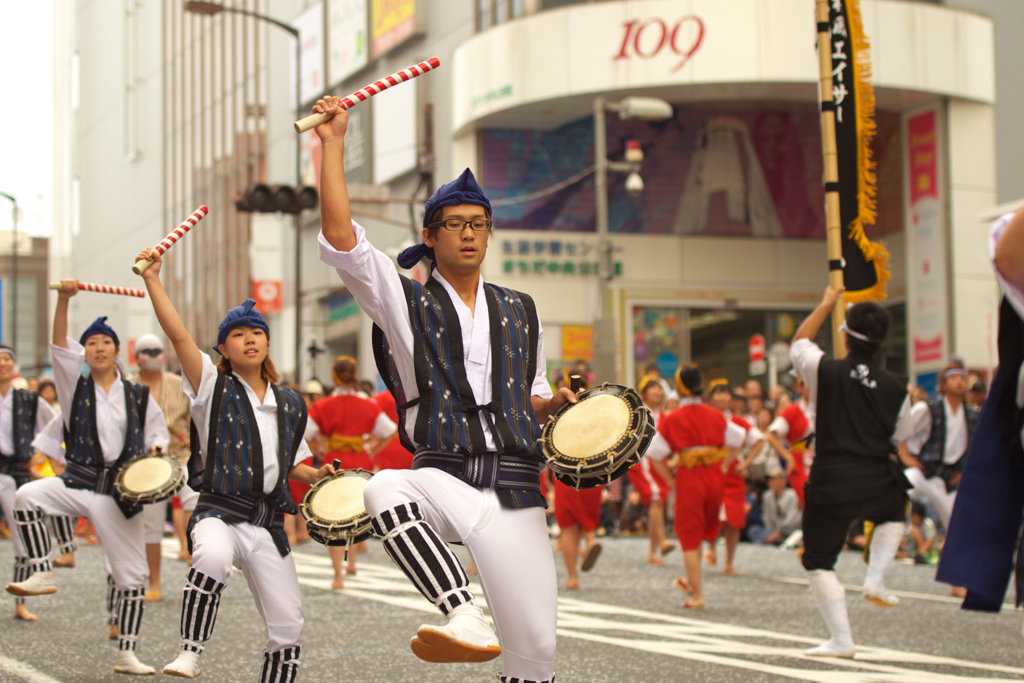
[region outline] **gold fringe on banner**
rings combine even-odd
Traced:
[[[871,144],[877,133],[877,125],[875,119],[876,103],[872,80],[872,69],[869,40],[865,35],[859,0],[847,0],[848,28],[852,45],[854,72],[854,83],[857,112],[856,124],[859,148],[858,153],[858,218],[851,222],[849,237],[855,241],[867,260],[874,264],[877,278],[874,287],[854,292],[847,291],[844,296],[848,302],[872,301],[887,299],[887,284],[890,279],[890,256],[884,244],[870,241],[864,232],[864,224],[875,224],[877,213],[877,164],[873,159]]]

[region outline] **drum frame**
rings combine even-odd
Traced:
[[[157,454],[153,455],[146,453],[135,456],[119,469],[114,488],[118,499],[133,504],[150,504],[164,501],[174,496],[186,484],[186,475],[184,470],[175,459],[158,449]],[[158,488],[143,492],[134,492],[127,489],[124,484],[124,479],[128,470],[139,461],[149,458],[158,458],[168,462],[171,466],[174,474],[170,480]]]
[[[579,393],[577,404],[566,404],[553,414],[544,426],[538,443],[545,455],[548,467],[556,479],[576,490],[610,484],[615,479],[623,475],[631,467],[639,462],[654,436],[655,428],[650,413],[634,389],[621,385],[606,383]],[[626,430],[613,446],[599,453],[580,459],[570,458],[557,450],[554,445],[554,429],[560,417],[566,412],[592,397],[609,394],[617,396],[626,403],[630,413],[629,422]]]
[[[346,556],[352,545],[366,540],[373,535],[370,517],[365,510],[362,514],[342,522],[336,522],[322,518],[313,512],[311,503],[314,496],[326,483],[345,476],[360,476],[369,481],[374,474],[361,468],[351,470],[337,470],[334,475],[323,478],[311,485],[303,497],[299,508],[306,521],[308,532],[313,539],[327,546],[346,546]]]

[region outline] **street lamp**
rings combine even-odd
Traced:
[[[627,148],[626,161],[616,162],[607,160],[606,111],[617,111],[621,119],[636,119],[653,121],[664,120],[673,117],[673,109],[670,104],[657,98],[641,97],[628,97],[619,102],[610,102],[598,96],[593,102],[594,109],[596,230],[598,238],[599,268],[599,315],[594,328],[595,346],[594,361],[594,372],[598,381],[615,381],[615,359],[617,346],[614,317],[608,313],[608,288],[614,274],[613,249],[608,232],[608,195],[607,176],[609,171],[627,173],[626,190],[634,197],[643,192],[643,181],[639,173],[642,154],[638,145]]]
[[[0,195],[6,198],[12,202],[12,215],[13,227],[12,240],[13,244],[12,251],[12,268],[11,291],[12,308],[11,331],[11,346],[17,354],[17,308],[18,248],[17,235],[18,213],[19,211],[16,199],[12,196],[0,191]]]
[[[301,43],[299,30],[288,24],[271,17],[244,9],[229,7],[214,2],[190,1],[184,3],[184,10],[191,13],[212,16],[223,12],[227,12],[251,17],[271,24],[287,32],[295,38],[295,57],[296,71],[295,75],[296,119],[301,118]],[[301,334],[301,213],[297,211],[294,216],[295,242],[295,347],[294,358],[296,383],[300,382],[301,354],[302,350],[300,346]],[[301,151],[299,141],[296,140],[295,164],[296,184],[301,184]]]

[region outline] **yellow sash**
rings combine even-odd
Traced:
[[[360,452],[364,450],[364,439],[362,435],[354,436],[338,434],[331,434],[327,441],[327,450],[330,452]]]
[[[728,456],[729,450],[725,448],[704,447],[702,448],[696,448],[684,451],[677,454],[679,465],[687,469],[692,469],[697,465],[707,466],[720,462]]]

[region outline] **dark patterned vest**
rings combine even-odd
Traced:
[[[930,403],[929,408],[931,415],[931,430],[928,440],[922,447],[918,458],[924,466],[923,471],[924,475],[929,478],[939,476],[947,482],[947,489],[954,490],[951,481],[954,473],[962,471],[967,449],[956,463],[946,464],[944,460],[947,434],[945,412],[945,398],[941,397]],[[974,437],[980,418],[980,411],[968,406],[965,401],[961,406],[966,420],[968,449]]]
[[[72,403],[70,417],[65,428],[66,470],[60,475],[68,487],[91,490],[106,495],[114,495],[122,511],[129,518],[141,511],[141,506],[124,504],[117,496],[114,487],[118,470],[132,458],[145,452],[144,428],[149,397],[149,387],[122,380],[125,396],[126,418],[124,447],[113,465],[106,466],[97,430],[95,381],[90,377],[81,376],[78,382]]]
[[[537,424],[530,399],[537,368],[538,319],[534,303],[528,295],[486,283],[483,287],[488,309],[491,344],[492,398],[488,404],[477,405],[467,378],[461,328],[456,309],[446,289],[433,277],[425,285],[402,277],[414,338],[414,361],[418,398],[410,401],[398,375],[388,343],[379,327],[373,330],[375,360],[381,376],[396,399],[399,418],[399,436],[406,449],[414,453],[413,469],[428,467],[438,468],[476,487],[495,489],[506,507],[545,506],[538,482],[542,457],[536,446]],[[494,439],[497,452],[488,453],[479,415],[483,416]],[[407,410],[415,405],[419,405],[411,441],[406,428]]]
[[[34,453],[31,444],[35,434],[35,426],[38,404],[38,394],[23,389],[12,389],[12,417],[14,453],[0,454],[0,474],[6,474],[13,477],[18,487],[31,480],[31,476],[27,466]]]
[[[281,556],[286,556],[290,550],[283,528],[284,514],[297,514],[297,507],[290,494],[287,477],[303,439],[307,421],[306,403],[296,391],[273,384],[267,390],[274,391],[277,407],[278,441],[277,453],[264,454],[254,411],[244,386],[238,378],[219,371],[210,406],[210,418],[205,467],[201,465],[200,438],[194,422],[191,426],[191,457],[189,463],[189,485],[201,493],[190,526],[207,517],[220,518],[227,524],[246,522],[269,529]],[[276,457],[278,461],[278,477],[270,494],[264,494],[264,457]]]

